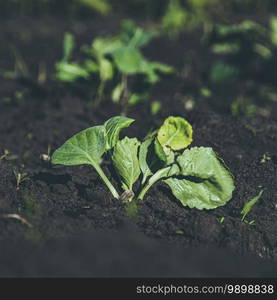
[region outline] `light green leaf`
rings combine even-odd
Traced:
[[[51,160],[53,164],[60,164],[69,166],[85,164],[91,165],[97,172],[110,191],[114,197],[118,199],[119,195],[116,190],[103,171],[100,166],[102,156],[106,150],[106,145],[105,126],[96,126],[84,130],[76,134],[68,140],[59,148],[53,153]]]
[[[59,148],[53,153],[52,158],[52,164],[59,164],[71,166],[74,165],[89,164],[94,166],[101,164],[101,158],[105,151],[105,131],[103,126],[96,126],[84,130],[76,134],[68,140]]]
[[[108,38],[97,38],[93,40],[92,45],[92,54],[98,58],[103,57],[108,54],[110,54],[119,48],[123,47],[122,46],[122,42],[117,38],[112,38],[106,37]]]
[[[264,191],[265,190],[261,190],[258,195],[253,198],[244,204],[242,211],[241,209],[242,221],[243,221],[248,213],[249,213],[254,205],[261,197]]]
[[[177,162],[180,168],[180,172],[179,176],[182,175],[185,179],[173,178],[169,178],[164,181],[171,189],[175,197],[180,200],[183,205],[191,208],[204,209],[212,209],[226,204],[232,197],[232,193],[235,187],[232,175],[228,170],[221,159],[218,158],[212,148],[199,147],[195,147],[190,149],[185,150],[184,153],[177,158]]]
[[[90,59],[88,59],[84,61],[84,68],[89,72],[95,73],[99,72],[99,65],[94,61]]]
[[[104,58],[100,58],[99,63],[100,79],[103,81],[111,80],[113,77],[113,66],[112,64],[108,59]]]
[[[67,32],[64,34],[63,49],[63,61],[67,61],[71,58],[73,50],[75,45],[75,41],[74,37],[71,33]]]
[[[158,137],[157,137],[160,143],[163,147],[167,147],[173,150],[180,150],[185,148],[192,143],[192,133],[193,131],[191,125],[184,119],[180,117],[173,117],[171,116],[166,119],[163,124],[160,128],[158,132]]]
[[[124,89],[124,84],[121,82],[113,89],[112,94],[112,98],[113,102],[118,103],[119,103],[122,94]]]
[[[272,17],[270,21],[271,36],[271,40],[274,46],[275,45],[276,47],[277,43],[277,17]]]
[[[111,118],[104,123],[106,138],[106,151],[109,150],[115,146],[119,139],[119,136],[120,132],[123,128],[127,128],[130,124],[134,122],[134,119],[122,116],[117,116]]]
[[[108,1],[104,0],[75,0],[75,1],[87,6],[87,7],[92,9],[103,15],[108,15],[111,11],[112,10],[111,5]]]
[[[117,142],[113,150],[112,159],[114,166],[122,181],[122,187],[125,191],[128,190],[132,191],[132,187],[139,177],[140,173],[141,173],[139,164],[138,155],[138,149],[140,142],[135,138],[131,138],[125,137],[125,138]]]
[[[127,20],[123,20],[121,23],[122,31],[120,35],[121,40],[129,47],[137,48],[137,49],[142,47],[149,43],[151,39],[157,35],[155,32],[147,32],[142,29],[138,27],[137,28],[135,24],[132,20],[128,19]]]
[[[125,47],[123,47],[118,49],[112,53],[113,58],[116,65],[119,70],[120,71],[125,74],[131,74],[140,73],[141,71],[141,64],[144,59],[140,52],[137,50],[133,48]]]
[[[76,63],[70,63],[63,61],[56,63],[57,74],[56,75],[57,79],[62,81],[69,82],[75,81],[75,80],[79,78],[83,78],[85,79],[89,77],[91,75],[85,69],[78,64]]]
[[[132,93],[129,98],[127,104],[130,106],[135,105],[148,99],[149,95],[148,93],[140,93],[142,94],[136,93]]]

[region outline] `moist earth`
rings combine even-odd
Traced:
[[[98,108],[92,107],[87,91],[95,87],[81,81],[72,87],[50,80],[44,85],[37,84],[35,80],[23,78],[15,80],[1,78],[0,125],[0,168],[0,276],[7,276],[224,276],[275,276],[277,268],[277,153],[277,124],[273,118],[260,117],[235,117],[211,108],[205,101],[201,101],[194,110],[190,111],[174,95],[184,92],[186,84],[179,78],[165,77],[152,91],[154,97],[162,102],[162,108],[158,115],[150,115],[148,106],[143,103],[129,109],[128,116],[137,120],[123,133],[142,139],[150,129],[157,128],[168,115],[185,117],[194,127],[194,138],[192,146],[210,146],[222,157],[234,176],[236,188],[232,198],[225,206],[212,210],[199,210],[183,207],[172,195],[166,185],[158,182],[139,205],[138,215],[133,218],[127,217],[124,205],[112,196],[92,168],[88,166],[76,166],[72,167],[54,166],[41,155],[49,155],[67,139],[82,129],[102,123],[109,118],[120,113],[121,108],[106,99]],[[77,22],[65,24],[55,19],[40,20],[28,19],[3,21],[1,43],[7,42],[14,43],[20,48],[33,74],[37,73],[32,63],[42,60],[52,69],[60,51],[62,33],[67,27],[81,33],[79,42],[83,43],[84,36],[91,33],[91,38],[101,30],[101,21],[94,21],[95,26],[82,26]],[[169,44],[165,39],[160,39],[145,50],[150,56],[158,53],[158,60],[178,66],[178,58],[168,58]],[[245,202],[257,195],[262,188],[264,192],[243,223],[240,212]],[[22,33],[22,24],[29,24],[32,28],[33,37],[16,40]],[[186,50],[188,37],[175,41],[177,54]],[[116,186],[114,172],[108,162],[103,161],[104,169]],[[26,174],[26,179],[17,186],[15,174]],[[106,23],[104,33],[114,30],[113,21]],[[1,68],[9,68],[10,59],[1,61]],[[198,85],[198,78],[191,77],[192,85]],[[6,214],[17,214],[21,219],[10,218]],[[1,57],[8,49],[1,47]],[[10,153],[5,156],[5,149]]]

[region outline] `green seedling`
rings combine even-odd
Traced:
[[[241,219],[243,222],[246,216],[252,209],[254,205],[261,197],[264,191],[265,190],[261,190],[258,195],[251,199],[247,202],[244,205],[242,210],[241,211],[241,215],[242,215]]]
[[[2,160],[8,157],[10,153],[10,151],[6,149],[4,150],[4,154],[0,156],[0,160]]]
[[[16,189],[19,190],[19,188],[22,183],[23,182],[29,179],[28,174],[26,173],[20,173],[14,170],[13,171],[16,181]]]
[[[78,133],[68,140],[52,154],[52,163],[70,166],[86,164],[90,165],[95,169],[114,197],[125,202],[131,202],[144,199],[147,192],[156,182],[163,182],[170,188],[173,194],[184,206],[200,209],[212,209],[225,204],[231,199],[234,188],[233,176],[219,157],[210,147],[194,147],[186,149],[192,142],[192,127],[186,120],[180,117],[168,117],[159,129],[149,133],[142,142],[135,138],[126,137],[119,139],[120,131],[130,125],[135,120],[125,117],[117,116],[108,120],[104,124],[86,129]],[[101,164],[103,157],[109,158],[120,179],[121,191],[117,191],[102,169]],[[134,191],[134,185],[140,179],[139,189]]]
[[[260,161],[261,163],[265,163],[271,160],[271,157],[269,155],[265,154],[264,153]]]
[[[94,78],[100,82],[96,94],[94,105],[98,105],[101,101],[103,97],[107,82],[112,81],[113,85],[110,95],[113,101],[120,104],[124,107],[131,106],[148,98],[148,92],[137,92],[131,88],[130,77],[137,75],[142,75],[148,85],[152,85],[159,81],[159,73],[170,73],[175,70],[170,66],[146,59],[142,53],[141,48],[145,46],[154,38],[155,34],[136,27],[132,21],[126,20],[122,22],[122,30],[119,35],[112,37],[99,37],[93,40],[90,46],[83,46],[82,48],[85,52],[86,58],[82,64],[72,61],[72,55],[74,47],[74,38],[71,34],[66,33],[64,39],[64,50],[63,59],[56,64],[57,73],[56,78],[61,81],[72,82],[80,78],[89,79]]]
[[[244,223],[249,224],[247,225],[254,226],[255,224],[255,220],[247,221],[249,220],[244,219]]]
[[[0,160],[4,160],[3,159],[11,161],[16,160],[18,159],[18,155],[14,154],[12,154],[10,150],[6,149],[4,150],[4,154],[0,156]]]
[[[46,161],[44,162],[49,162],[51,159],[51,155],[50,157],[51,151],[51,147],[49,144],[47,148],[47,153],[41,154],[40,156],[41,160]]]
[[[223,224],[225,220],[225,217],[221,217],[219,221],[222,225]]]

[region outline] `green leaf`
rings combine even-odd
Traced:
[[[60,164],[70,166],[76,165],[87,164],[93,166],[114,197],[118,199],[119,195],[109,180],[104,173],[100,166],[102,156],[106,150],[106,145],[105,126],[96,126],[84,130],[78,133],[65,142],[64,144],[53,153],[51,160],[53,164]]]
[[[93,40],[92,45],[92,55],[93,55],[98,58],[103,57],[108,54],[110,54],[112,53],[119,48],[120,48],[123,46],[121,41],[117,38],[112,38],[106,37],[108,38],[97,38]]]
[[[107,59],[105,58],[101,58],[99,61],[100,80],[101,79],[103,81],[111,80],[113,77],[113,66],[111,62]]]
[[[122,31],[120,35],[121,40],[129,47],[138,48],[140,48],[144,46],[149,43],[152,38],[156,36],[156,32],[147,32],[142,29],[138,27],[137,28],[135,24],[132,20],[126,19],[128,20],[123,20],[121,23]]]
[[[121,81],[120,83],[116,85],[112,92],[112,98],[113,102],[118,103],[119,103],[122,94],[125,86]]]
[[[132,93],[129,98],[127,104],[130,106],[135,105],[148,99],[149,95],[148,93]]]
[[[221,82],[233,80],[239,76],[240,72],[239,68],[237,66],[226,63],[220,60],[220,61],[215,62],[212,67],[209,76],[211,81],[214,82]]]
[[[243,221],[248,213],[250,212],[254,205],[261,197],[264,191],[265,190],[261,190],[258,195],[253,198],[244,204],[242,211],[241,209],[242,221]]]
[[[72,54],[75,44],[74,36],[71,33],[67,32],[66,32],[64,36],[63,47],[63,61],[67,61],[71,58]]]
[[[159,169],[165,166],[166,166],[166,160],[167,158],[161,147],[158,142],[155,137],[156,133],[156,131],[147,136],[146,138],[141,145],[139,151],[139,161],[141,170],[143,174],[142,184],[144,184],[147,178],[150,176]]]
[[[192,133],[193,131],[191,125],[184,119],[180,117],[173,117],[171,116],[166,119],[163,124],[160,128],[158,132],[158,137],[157,137],[160,143],[163,147],[165,147],[169,148],[173,150],[180,150],[185,148],[192,143]]]
[[[85,69],[78,64],[76,63],[70,63],[63,61],[56,63],[57,75],[56,73],[56,78],[61,81],[70,82],[74,81],[77,79],[82,78],[86,79],[91,75]]]
[[[111,5],[108,1],[104,0],[74,0],[78,2],[79,2],[84,5],[85,5],[103,15],[107,15],[111,12],[112,8]]]
[[[134,119],[122,116],[117,116],[111,118],[104,123],[106,138],[106,151],[110,150],[111,149],[115,146],[119,139],[119,135],[121,131],[123,128],[127,128],[130,124],[134,122]]]
[[[62,146],[55,151],[52,156],[52,164],[59,164],[71,166],[74,165],[89,164],[94,166],[101,164],[101,158],[105,151],[105,147],[106,143],[105,138],[105,131],[103,126],[96,126],[84,130],[78,133],[65,142]]]
[[[277,17],[272,17],[270,21],[271,36],[271,40],[274,46],[275,45],[276,47],[277,43]]]
[[[138,179],[141,172],[140,170],[138,156],[138,150],[140,143],[136,138],[131,138],[125,137],[125,138],[117,142],[114,148],[113,154],[112,155],[112,159],[114,166],[122,181],[122,187],[125,191],[128,190],[132,191],[132,186]]]
[[[112,54],[115,63],[120,72],[124,73],[125,74],[131,74],[140,73],[141,71],[141,64],[144,59],[140,52],[137,50],[133,48],[126,47],[122,47],[113,52]]]
[[[84,62],[84,67],[88,72],[97,73],[99,72],[99,65],[94,61],[90,59],[86,59]]]
[[[185,179],[173,178],[169,178],[164,181],[171,189],[175,197],[180,200],[183,205],[191,208],[204,209],[212,209],[226,204],[232,197],[232,193],[235,187],[232,175],[228,170],[221,159],[218,158],[212,148],[197,147],[185,150],[177,159],[177,162],[180,168],[180,175]]]

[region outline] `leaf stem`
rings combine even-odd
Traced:
[[[119,199],[119,195],[118,193],[110,181],[105,174],[100,166],[96,165],[92,165],[95,169],[106,185],[112,194],[114,198]]]
[[[138,196],[139,201],[140,200],[143,200],[145,195],[147,192],[151,187],[154,184],[160,179],[165,176],[165,174],[171,169],[171,165],[170,167],[164,168],[159,170],[151,176],[148,182],[142,189]]]

